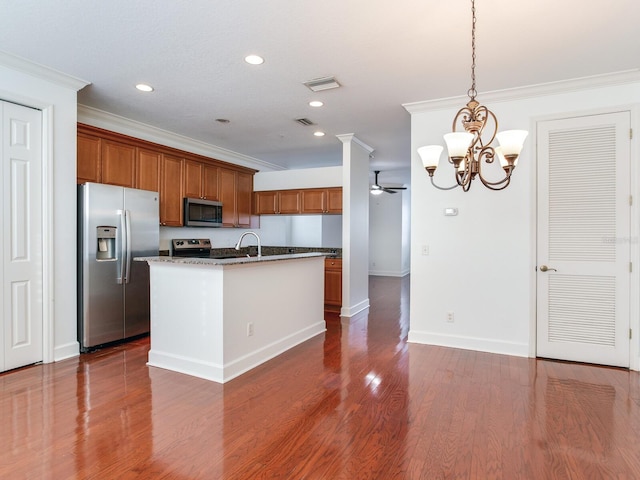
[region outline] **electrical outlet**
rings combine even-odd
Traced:
[[[454,312],[447,312],[447,322],[452,323],[454,323]]]
[[[249,322],[248,324],[247,322],[247,336],[253,336],[254,332],[254,326],[253,322]]]

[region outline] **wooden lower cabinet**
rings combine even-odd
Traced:
[[[325,258],[324,282],[325,286],[324,301],[326,310],[340,310],[342,303],[342,258]]]

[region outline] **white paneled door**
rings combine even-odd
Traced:
[[[624,367],[630,367],[629,347],[630,251],[630,112],[611,113],[539,122],[537,129],[538,141],[537,338],[537,356]]]
[[[7,370],[34,363],[42,360],[42,281],[43,277],[42,254],[42,157],[41,144],[42,132],[40,111],[6,102],[0,102],[1,122],[1,133],[0,138],[2,146],[0,161],[2,185],[0,203],[0,220],[3,230],[0,240],[1,253],[0,264],[2,275],[2,295],[0,301],[2,316],[0,371]]]

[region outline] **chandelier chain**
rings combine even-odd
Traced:
[[[468,94],[471,100],[474,100],[477,94],[476,85],[475,69],[476,63],[476,55],[475,51],[476,43],[475,33],[476,25],[476,19],[475,0],[471,0],[472,9],[472,32],[471,41],[472,53],[471,76],[472,84]]]

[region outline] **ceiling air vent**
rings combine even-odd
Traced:
[[[308,126],[315,125],[312,121],[306,118],[299,118],[294,120],[296,121],[296,122],[304,126]]]
[[[323,77],[314,79],[313,79],[303,83],[306,86],[311,90],[315,92],[330,89],[337,88],[341,86],[334,77]]]

